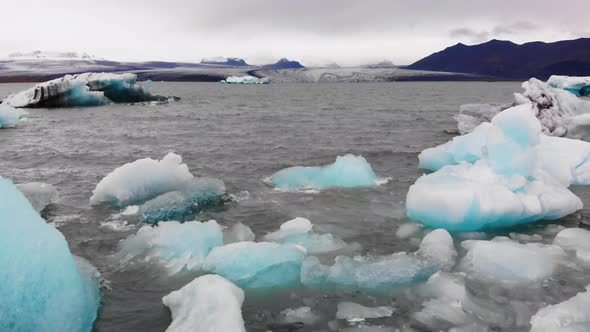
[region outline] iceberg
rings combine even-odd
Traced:
[[[139,159],[131,163],[128,163],[116,169],[103,178],[97,185],[90,199],[90,203],[94,205],[105,203],[111,204],[123,207],[144,202],[167,192],[176,190],[183,187],[185,183],[191,181],[195,178],[190,172],[187,165],[182,162],[182,157],[173,153],[169,153],[161,160],[154,160],[150,158]]]
[[[543,134],[561,137],[565,136],[575,138],[569,135],[571,131],[578,132],[582,130],[576,127],[579,123],[581,119],[572,121],[578,116],[590,113],[590,102],[583,100],[564,90],[553,88],[548,84],[534,78],[532,78],[521,85],[525,92],[514,94],[515,100],[513,104],[504,105],[500,104],[475,104],[462,106],[459,114],[454,117],[458,123],[458,129],[461,134],[470,132],[483,122],[489,121],[495,115],[511,107],[526,104],[532,104],[531,108],[536,116],[541,122]]]
[[[246,332],[242,315],[241,307],[244,300],[244,292],[231,282],[217,275],[205,275],[195,279],[180,289],[172,292],[162,298],[162,302],[171,310],[172,322],[165,332],[187,332],[191,331],[208,332]]]
[[[258,288],[282,288],[295,286],[299,284],[301,265],[306,254],[304,249],[300,247],[269,242],[238,242],[215,248],[207,257],[204,266],[206,272],[218,274],[243,288],[253,289]]]
[[[286,222],[281,225],[279,230],[268,234],[265,236],[265,240],[278,243],[298,245],[306,249],[308,254],[323,254],[348,249],[354,251],[355,247],[347,245],[344,241],[328,233],[324,234],[317,234],[312,231],[313,224],[308,219],[302,218],[296,218]]]
[[[532,222],[543,219],[552,220],[561,218],[582,208],[582,201],[551,175],[537,167],[537,154],[536,149],[540,141],[541,126],[537,118],[529,110],[531,105],[525,104],[508,109],[495,116],[489,124],[482,124],[471,134],[449,143],[442,148],[426,151],[419,157],[421,165],[436,168],[447,162],[452,164],[458,159],[477,160],[472,164],[465,162],[455,165],[444,166],[434,173],[422,176],[410,188],[406,198],[406,212],[409,217],[433,228],[444,228],[451,231],[475,231],[483,229],[507,227]],[[481,142],[485,142],[479,149],[481,156],[478,161],[475,151]],[[456,148],[451,154],[445,154],[451,148]],[[480,131],[487,134],[480,136]]]
[[[258,78],[253,76],[229,76],[224,80],[220,81],[221,83],[226,84],[270,84],[271,81],[269,77]]]
[[[448,232],[442,229],[437,229],[426,235],[417,252],[413,253],[400,252],[385,256],[359,256],[352,258],[345,256],[338,256],[332,266],[322,265],[317,257],[311,256],[304,260],[301,270],[301,281],[305,286],[313,288],[335,288],[375,290],[399,287],[425,280],[437,271],[451,269],[455,263],[457,253],[454,247],[452,238]]]
[[[336,318],[341,319],[352,321],[357,321],[367,319],[372,319],[377,318],[388,317],[392,315],[394,311],[391,307],[387,306],[373,307],[367,307],[356,303],[350,302],[340,302],[337,306]]]
[[[146,225],[139,229],[136,233],[121,241],[117,255],[123,263],[134,260],[148,262],[154,262],[163,266],[172,274],[185,270],[200,271],[208,254],[215,248],[223,245],[223,234],[221,228],[216,221],[212,220],[207,222],[192,221],[183,223],[175,221],[160,223],[156,226]]]
[[[155,101],[168,101],[169,97],[153,95],[136,82],[137,75],[130,73],[117,74],[113,73],[95,73],[91,72],[65,76],[39,84],[29,89],[9,96],[2,102],[10,106],[20,108],[51,107],[96,106],[113,103],[125,103]]]
[[[19,191],[27,198],[33,207],[37,212],[40,212],[46,208],[47,206],[56,202],[58,198],[58,194],[57,190],[53,185],[45,183],[37,182],[28,182],[30,183],[17,184],[16,186]]]
[[[241,223],[236,223],[229,228],[224,230],[223,234],[224,238],[224,243],[227,244],[241,242],[253,242],[255,239],[255,235],[251,229],[251,228]]]
[[[0,242],[0,276],[2,283],[0,290],[0,331],[46,331],[50,332],[73,331],[91,331],[100,302],[97,273],[89,264],[77,259],[71,254],[66,241],[61,233],[42,219],[24,196],[10,180],[0,178],[0,224],[2,228],[2,238]]]
[[[343,187],[350,188],[354,187],[373,186],[378,183],[378,178],[365,158],[349,154],[344,156],[338,156],[334,163],[324,166],[316,166],[312,167],[306,166],[298,166],[287,168],[273,174],[270,178],[271,182],[278,188],[285,189],[323,189],[333,187]]]
[[[459,264],[460,268],[469,276],[478,280],[509,285],[529,285],[533,283],[538,283],[548,278],[553,274],[560,262],[566,258],[566,254],[560,247],[553,245],[545,245],[537,243],[520,244],[504,238],[500,238],[491,241],[477,240],[466,240],[461,244],[468,252]]]
[[[146,202],[140,207],[138,212],[144,222],[151,223],[156,223],[160,221],[172,220],[183,221],[190,215],[210,206],[223,203],[223,196],[225,193],[225,185],[222,180],[211,178],[196,178],[181,186],[179,190],[172,191],[161,195]]]
[[[0,129],[13,128],[17,126],[17,124],[22,118],[24,114],[23,113],[8,105],[0,103]]]
[[[590,77],[563,76],[557,75],[552,75],[547,82],[550,86],[554,88],[563,89],[572,93],[577,96],[590,96]]]
[[[549,305],[540,309],[530,320],[531,328],[530,332],[552,332],[556,331],[565,332],[587,332],[590,328],[590,312],[588,309],[590,306],[590,284],[584,292],[580,292],[575,296],[563,302],[553,305]]]

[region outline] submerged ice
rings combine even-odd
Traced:
[[[333,187],[345,187],[350,188],[355,187],[372,186],[377,184],[378,178],[365,158],[349,154],[344,156],[338,156],[334,163],[324,166],[297,166],[284,169],[272,175],[270,179],[273,184],[278,188],[285,189],[323,189]]]
[[[404,286],[425,280],[435,272],[452,268],[455,263],[457,253],[454,247],[452,238],[449,233],[441,229],[437,229],[425,236],[418,251],[414,253],[401,252],[385,256],[359,256],[355,257],[337,256],[334,264],[330,266],[323,265],[318,258],[311,256],[304,261],[301,271],[301,281],[306,287],[318,288],[367,289],[371,290],[392,288]]]
[[[2,283],[0,290],[0,331],[47,331],[51,332],[72,331],[91,331],[100,301],[97,272],[83,261],[74,258],[63,235],[57,230],[42,219],[22,193],[9,180],[0,178],[0,224],[2,228],[2,238],[0,242],[0,276]]]
[[[242,315],[241,307],[244,300],[244,292],[231,282],[217,275],[205,275],[195,279],[180,289],[172,292],[162,298],[162,302],[170,309],[172,316],[172,322],[165,332],[187,332],[191,331],[208,332],[246,332]]]
[[[503,111],[494,117],[490,123],[483,123],[470,134],[458,138],[437,148],[426,150],[419,156],[421,167],[439,170],[434,173],[422,176],[411,186],[406,199],[406,210],[409,217],[435,228],[443,228],[454,231],[471,231],[489,228],[497,228],[532,222],[542,219],[552,220],[560,218],[574,212],[582,207],[582,201],[565,187],[570,183],[564,185],[538,165],[538,149],[541,139],[541,124],[531,111],[530,104],[523,104]],[[560,160],[548,160],[547,163],[560,163]]]
[[[137,76],[131,73],[118,74],[114,73],[95,73],[91,72],[66,76],[38,84],[30,89],[8,96],[3,103],[19,108],[85,106],[95,106],[113,103],[121,103],[168,100],[168,97],[153,95],[136,82]]]

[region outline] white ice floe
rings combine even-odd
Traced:
[[[241,242],[246,242],[250,241],[250,242],[255,240],[255,235],[251,229],[251,228],[241,223],[237,223],[228,228],[223,230],[223,234],[224,238],[224,243],[227,244]]]
[[[590,96],[590,77],[565,76],[557,75],[553,75],[548,79],[547,83],[552,87],[566,90],[578,96]]]
[[[180,289],[172,292],[162,298],[162,302],[170,309],[172,316],[172,322],[165,332],[246,332],[242,315],[241,307],[244,300],[244,292],[231,282],[217,275],[206,275],[195,279]]]
[[[22,192],[36,210],[39,212],[45,209],[47,206],[56,202],[58,198],[58,194],[57,190],[53,185],[45,183],[37,182],[28,182],[30,183],[17,184],[17,189]]]
[[[259,77],[249,76],[230,76],[226,78],[227,79],[221,81],[221,83],[228,84],[270,84],[271,81],[269,77],[257,78]]]
[[[322,265],[317,257],[310,256],[304,261],[301,271],[301,282],[306,286],[316,288],[380,289],[394,288],[407,285],[424,280],[439,270],[444,270],[452,268],[455,262],[457,254],[454,247],[452,238],[447,231],[438,228],[425,236],[418,251],[414,253],[401,252],[385,256],[360,256],[352,258],[345,256],[338,256],[332,266]]]
[[[590,328],[590,302],[590,291],[588,291],[589,285],[586,291],[578,293],[577,295],[563,302],[553,305],[549,305],[541,309],[532,317],[530,322],[532,327],[530,332],[552,332],[556,331],[563,332],[587,332]]]
[[[556,236],[553,242],[555,245],[559,246],[565,250],[575,252],[576,258],[585,263],[590,264],[590,231],[585,229],[579,228],[568,228],[559,232]]]
[[[396,236],[401,239],[406,239],[411,237],[415,235],[421,230],[423,226],[421,224],[413,223],[404,223],[399,226],[397,231],[396,232]]]
[[[73,256],[63,235],[56,229],[43,220],[25,197],[10,180],[0,178],[0,226],[2,230],[0,237],[0,278],[2,282],[0,289],[0,331],[91,331],[100,302],[100,295],[96,270]]]
[[[550,277],[567,255],[560,247],[553,245],[546,245],[535,243],[521,244],[505,239],[499,239],[490,241],[472,240],[465,241],[461,244],[468,252],[459,265],[470,277],[487,282],[511,285],[529,285],[538,283]]]
[[[285,189],[295,189],[299,190],[308,189],[323,189],[333,187],[360,187],[377,185],[379,180],[366,159],[361,156],[356,156],[349,154],[344,156],[338,156],[335,162],[331,164],[323,166],[298,166],[287,168],[273,174],[270,178],[271,182],[278,188]]]
[[[136,234],[131,235],[120,243],[120,250],[117,256],[124,262],[135,260],[158,263],[166,267],[169,273],[173,274],[182,271],[183,269],[199,271],[211,250],[223,245],[223,236],[221,227],[213,220],[206,222],[193,221],[182,223],[172,221],[161,223],[156,226],[147,225],[139,229]]]
[[[287,324],[296,323],[300,322],[306,325],[313,325],[319,321],[320,321],[321,317],[316,313],[308,306],[305,306],[297,308],[288,308],[280,312],[279,321],[282,323]]]
[[[503,111],[494,117],[491,123],[484,123],[471,134],[463,136],[434,149],[427,149],[419,156],[422,167],[440,169],[434,173],[422,176],[411,186],[406,199],[406,210],[409,217],[435,228],[443,228],[455,231],[472,231],[489,228],[497,228],[532,222],[542,219],[550,220],[561,218],[583,207],[581,200],[550,174],[545,169],[539,167],[538,147],[541,140],[541,126],[538,120],[530,110],[530,104],[525,104]],[[562,161],[545,160],[548,170],[560,169],[552,164]]]
[[[135,102],[161,100],[168,99],[165,97],[152,95],[140,85],[136,83],[137,75],[130,73],[83,73],[81,74],[69,75],[39,84],[27,90],[9,96],[2,102],[13,107],[56,107],[79,106],[94,106],[108,104],[114,102]]]
[[[23,118],[24,114],[23,112],[16,109],[4,103],[0,103],[0,129],[8,128],[12,128],[16,127],[19,121]]]
[[[208,255],[203,269],[208,272],[218,274],[244,288],[275,288],[295,286],[299,283],[301,265],[306,253],[303,247],[292,245],[285,245],[269,242],[238,242],[216,248]]]
[[[390,317],[394,312],[393,308],[389,306],[369,307],[359,304],[352,302],[338,302],[336,317],[339,319],[344,319],[350,321],[361,321],[366,319],[370,319],[386,317]]]
[[[153,198],[167,192],[179,189],[187,182],[193,180],[194,176],[190,172],[187,165],[182,162],[182,156],[173,153],[169,153],[161,160],[156,160],[149,158],[140,159],[117,168],[102,179],[96,186],[90,199],[91,204],[107,203],[122,206],[140,203]]]
[[[308,254],[321,254],[339,251],[354,251],[359,248],[357,244],[353,244],[349,245],[342,240],[329,233],[321,234],[316,233],[312,230],[313,226],[311,222],[307,219],[298,217],[283,223],[277,231],[270,233],[265,236],[265,240],[285,244],[290,244],[302,246],[306,249]]]

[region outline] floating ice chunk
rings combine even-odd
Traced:
[[[195,279],[180,289],[172,292],[162,298],[163,304],[170,308],[172,316],[172,322],[165,332],[191,332],[195,331],[204,332],[246,332],[242,315],[241,308],[244,298],[244,292],[231,282],[217,275],[206,275]]]
[[[540,309],[531,319],[531,332],[552,332],[556,331],[565,332],[587,332],[590,328],[590,311],[587,309],[590,308],[590,286],[588,286],[585,292],[580,292],[575,296],[563,302],[554,305],[550,305]]]
[[[585,229],[579,228],[567,228],[558,233],[554,240],[554,244],[568,251],[572,251],[576,253],[576,257],[580,260],[586,263],[590,263],[590,231]]]
[[[413,223],[403,223],[405,224],[401,224],[396,232],[396,236],[401,239],[406,239],[418,233],[422,227],[422,225],[421,224]]]
[[[110,173],[97,184],[90,199],[90,203],[94,205],[102,203],[107,203],[121,206],[125,206],[143,202],[153,198],[164,193],[182,188],[185,183],[193,180],[194,176],[190,173],[187,165],[182,163],[182,157],[173,153],[169,153],[160,161],[149,158],[140,159],[122,166],[116,169]]]
[[[0,104],[0,129],[7,128],[11,128],[16,127],[17,123],[22,119],[23,113],[6,104]]]
[[[394,329],[391,327],[378,326],[366,325],[359,325],[357,326],[344,328],[339,330],[341,332],[394,332]]]
[[[457,121],[458,127],[459,134],[464,134],[472,132],[473,130],[483,122],[489,122],[496,115],[502,111],[513,106],[510,104],[506,104],[493,103],[489,104],[469,104],[461,105],[459,113],[453,117]]]
[[[293,244],[301,246],[306,249],[308,254],[319,254],[333,252],[346,249],[353,251],[357,249],[356,246],[347,244],[342,240],[328,233],[324,234],[317,234],[312,231],[312,226],[313,226],[309,220],[304,218],[296,218],[282,224],[279,230],[268,234],[264,237],[267,241],[276,242],[284,244]]]
[[[57,189],[53,185],[45,183],[37,182],[28,182],[30,183],[18,184],[17,189],[23,193],[37,212],[44,210],[47,206],[56,202],[58,198],[58,194]]]
[[[8,96],[3,102],[13,107],[57,107],[80,106],[95,106],[108,104],[114,102],[128,102],[159,101],[168,100],[168,97],[158,96],[153,95],[136,83],[137,75],[130,73],[117,74],[113,73],[81,73],[83,74],[70,75],[38,84],[30,89]]]
[[[139,229],[136,234],[131,235],[120,243],[120,248],[118,255],[123,262],[139,259],[156,262],[165,266],[172,275],[184,269],[191,270],[200,270],[207,256],[213,248],[223,246],[223,236],[221,227],[213,220],[206,222],[193,221],[182,223],[175,221],[161,223],[153,227],[147,225]]]
[[[251,229],[247,226],[241,223],[236,223],[229,228],[224,230],[224,243],[227,244],[241,242],[251,242],[255,240],[255,235]]]
[[[469,251],[462,260],[460,266],[470,276],[482,281],[514,285],[536,283],[544,280],[552,275],[561,260],[565,259],[565,253],[561,248],[551,245],[544,245],[535,243],[521,244],[507,240],[503,241],[491,241],[469,240],[463,242],[463,246]]]
[[[335,162],[329,165],[312,167],[306,166],[297,166],[284,169],[272,175],[271,178],[272,183],[278,188],[287,189],[323,189],[333,187],[353,187],[372,186],[377,184],[378,178],[365,158],[349,154],[344,156],[338,156]]]
[[[161,195],[146,202],[140,207],[138,212],[144,222],[151,223],[168,220],[178,220],[183,221],[191,214],[202,210],[210,206],[221,203],[225,190],[225,184],[220,179],[206,178],[196,178],[181,186],[178,190],[172,191]]]
[[[299,278],[302,262],[305,256],[305,250],[300,247],[267,242],[238,242],[216,248],[208,255],[204,267],[205,271],[223,276],[243,288],[272,288],[296,286],[299,282]]]
[[[253,76],[230,76],[225,79],[227,80],[222,80],[221,83],[230,84],[270,84],[271,81],[269,77],[258,78]]]
[[[127,206],[123,212],[121,212],[121,215],[126,216],[138,215],[136,214],[138,213],[140,207],[136,205],[130,205],[132,206]]]
[[[590,77],[563,76],[557,75],[552,75],[547,82],[550,86],[556,88],[563,89],[572,93],[577,96],[590,96]]]
[[[304,323],[306,325],[313,325],[320,320],[320,316],[314,312],[311,308],[307,306],[303,306],[295,309],[289,308],[281,311],[279,321],[285,324],[299,323],[298,322]]]
[[[0,331],[90,331],[100,303],[100,295],[95,271],[89,274],[91,269],[86,264],[78,264],[69,249],[66,241],[61,233],[42,219],[25,197],[9,180],[0,178],[0,225],[2,229],[0,244],[0,278],[2,282],[0,289]]]
[[[473,231],[489,228],[497,228],[533,222],[542,219],[550,220],[557,219],[574,212],[582,207],[581,200],[555,179],[537,167],[537,147],[539,143],[541,129],[538,120],[526,109],[527,105],[520,105],[504,111],[492,119],[491,126],[482,125],[471,134],[463,136],[462,140],[468,140],[470,135],[475,135],[476,140],[484,141],[477,130],[486,127],[485,144],[480,150],[486,152],[473,164],[464,163],[452,166],[446,166],[434,173],[420,177],[410,188],[406,200],[406,210],[409,217],[435,228],[443,228],[454,231]],[[435,153],[428,152],[421,161],[428,156],[432,157]],[[443,146],[443,150],[448,151],[449,147]],[[427,162],[431,167],[436,162]],[[450,143],[451,148],[455,142]]]
[[[338,302],[336,317],[339,319],[343,319],[351,321],[355,321],[367,319],[372,319],[377,318],[388,317],[392,315],[394,311],[392,307],[388,306],[372,307],[367,307],[356,303],[350,302]]]
[[[336,257],[334,265],[330,266],[322,265],[316,257],[308,257],[303,263],[301,273],[301,280],[304,285],[310,287],[337,288],[364,289],[381,289],[398,287],[427,279],[431,275],[439,270],[449,268],[454,264],[457,254],[455,250],[451,236],[444,230],[436,230],[425,236],[419,250],[415,253],[407,253],[403,252],[379,257],[358,257],[352,258],[344,256]]]

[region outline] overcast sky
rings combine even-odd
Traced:
[[[590,5],[587,0],[556,1],[552,0],[335,0],[52,0],[1,0],[0,7],[3,15],[0,21],[0,57],[16,51],[26,52],[36,50],[85,52],[101,57],[116,60],[157,60],[198,62],[202,57],[223,56],[242,57],[252,63],[268,62],[283,57],[299,60],[308,66],[335,62],[342,65],[357,65],[386,59],[398,64],[408,64],[429,54],[459,42],[474,44],[494,38],[511,40],[520,43],[537,40],[550,41],[590,36]]]

